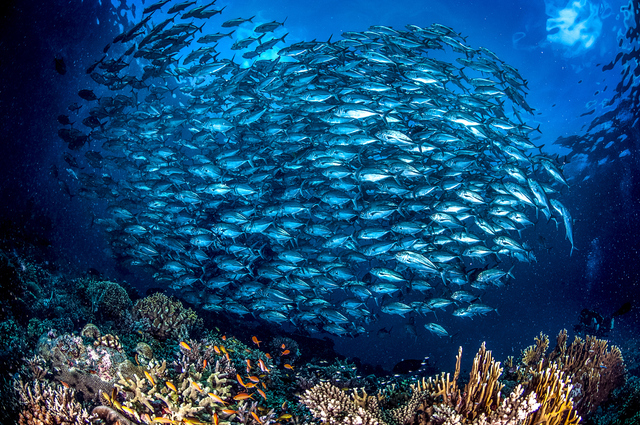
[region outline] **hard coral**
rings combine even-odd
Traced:
[[[117,283],[109,281],[103,281],[90,278],[86,280],[86,293],[92,305],[92,312],[100,317],[110,320],[121,320],[131,307],[132,303],[130,298],[125,289]]]
[[[60,385],[54,388],[52,385],[35,381],[29,385],[17,380],[15,386],[22,399],[24,406],[20,414],[18,424],[21,425],[73,425],[90,424],[95,417],[87,412],[75,399],[75,391],[70,388],[64,387]]]
[[[199,320],[195,312],[189,308],[184,308],[181,302],[178,300],[170,298],[160,292],[137,301],[133,309],[133,315],[135,319],[145,322],[147,331],[155,338],[161,341],[171,338],[184,340],[188,338],[189,332]]]
[[[572,388],[571,396],[574,402],[576,410],[583,415],[588,415],[594,412],[601,403],[607,399],[612,391],[624,383],[626,372],[624,361],[621,353],[618,347],[614,346],[608,349],[606,340],[601,340],[589,335],[584,340],[577,336],[571,345],[567,345],[567,333],[564,329],[558,334],[556,347],[550,354],[544,355],[548,346],[548,338],[543,335],[536,339],[538,348],[529,347],[524,353],[525,364],[529,367],[524,369],[522,375],[528,374],[533,377],[544,372],[552,369],[564,374],[563,381],[570,381]],[[543,342],[546,338],[547,344],[539,344],[538,339]],[[536,351],[538,355],[532,356],[527,354]]]

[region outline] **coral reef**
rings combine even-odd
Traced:
[[[558,335],[558,345],[552,353],[545,355],[549,342],[548,337],[541,334],[536,340],[536,344],[523,351],[523,365],[517,372],[520,381],[504,399],[500,394],[504,386],[499,380],[503,370],[483,344],[474,359],[468,382],[462,390],[458,386],[462,353],[461,347],[456,360],[456,368],[453,376],[443,373],[436,377],[422,380],[411,386],[410,395],[401,406],[392,408],[388,391],[379,391],[375,396],[359,395],[355,390],[348,394],[328,382],[319,383],[305,392],[300,400],[320,422],[332,424],[344,423],[349,424],[404,425],[410,424],[431,425],[568,425],[577,424],[582,420],[578,414],[581,407],[587,415],[609,396],[611,390],[624,382],[624,364],[618,347],[606,350],[606,342],[588,336],[585,342],[578,337],[571,345],[566,346],[566,330]],[[508,366],[513,369],[513,358]]]
[[[137,301],[133,308],[133,315],[134,319],[142,321],[147,332],[160,341],[164,341],[169,338],[180,340],[187,339],[190,331],[198,321],[201,321],[193,310],[189,308],[185,308],[179,300],[173,299],[161,293],[156,293],[150,296]]]
[[[98,280],[92,277],[83,279],[85,280],[78,284],[86,287],[86,295],[91,303],[91,311],[95,314],[106,320],[122,320],[132,306],[132,302],[127,292],[122,286],[115,282]]]
[[[92,424],[92,420],[96,417],[87,412],[75,398],[75,393],[74,389],[60,385],[54,387],[51,385],[37,381],[27,384],[21,381],[16,381],[16,389],[20,395],[24,406],[20,414],[18,422],[19,425],[71,425]]]
[[[536,344],[524,350],[522,362],[525,366],[520,371],[521,379],[525,381],[530,377],[533,385],[549,387],[564,382],[571,395],[575,408],[581,415],[586,416],[594,412],[601,403],[606,400],[614,389],[624,384],[626,372],[624,361],[620,349],[615,346],[607,348],[608,342],[589,335],[584,340],[577,336],[571,344],[567,345],[567,331],[563,330],[558,334],[556,347],[551,353],[546,354],[549,344],[548,336],[542,334],[536,340]]]

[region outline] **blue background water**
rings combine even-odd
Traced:
[[[535,249],[538,263],[517,265],[514,278],[507,287],[489,292],[481,300],[500,312],[471,320],[454,317],[449,313],[438,315],[439,322],[455,336],[442,340],[419,328],[417,339],[406,333],[407,319],[383,316],[369,336],[337,339],[336,346],[341,353],[389,368],[400,359],[430,357],[449,369],[460,344],[471,354],[484,340],[500,359],[519,353],[541,331],[552,335],[575,324],[582,308],[590,308],[608,316],[625,302],[635,303],[640,290],[638,258],[640,227],[638,217],[639,198],[638,130],[629,128],[626,145],[615,144],[606,158],[599,162],[583,156],[568,163],[564,170],[570,186],[560,198],[573,214],[576,251],[570,256],[570,244],[565,240],[562,225],[557,232],[554,223],[540,223],[524,236]],[[535,110],[535,116],[525,118],[535,128],[539,123],[542,133],[536,141],[547,153],[565,156],[571,151],[553,144],[558,138],[584,134],[585,126],[608,110],[603,106],[621,79],[619,64],[608,72],[601,69],[619,52],[619,42],[626,29],[622,1],[395,1],[241,1],[235,2],[219,0],[216,7],[226,6],[223,19],[255,16],[253,23],[288,20],[276,35],[288,33],[287,42],[335,39],[344,31],[362,31],[374,24],[402,28],[407,24],[426,26],[436,22],[455,28],[474,47],[485,46],[517,69],[528,82],[528,102]],[[153,280],[141,273],[124,276],[106,253],[106,242],[97,228],[90,225],[93,217],[104,213],[98,205],[81,197],[68,198],[49,175],[52,163],[64,170],[61,154],[65,147],[57,135],[57,115],[68,114],[67,105],[78,101],[77,90],[96,86],[83,71],[101,57],[103,47],[122,31],[125,22],[139,20],[143,6],[138,3],[136,14],[122,9],[118,19],[110,2],[54,1],[17,1],[1,7],[0,38],[0,134],[3,152],[0,158],[2,219],[9,219],[35,233],[43,232],[53,241],[50,250],[61,270],[71,273],[93,267],[115,279],[126,280],[142,289],[154,286]],[[609,338],[619,344],[638,334],[638,310],[635,306],[630,313],[619,318]],[[54,57],[63,57],[69,72],[60,76],[53,67]],[[580,116],[594,109],[593,115]]]

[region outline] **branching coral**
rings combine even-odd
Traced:
[[[78,425],[91,424],[94,416],[89,414],[75,399],[75,390],[59,385],[55,388],[47,383],[42,383],[38,381],[33,381],[30,385],[20,381],[16,381],[15,386],[20,395],[24,406],[18,421],[18,425]]]
[[[137,320],[141,320],[145,322],[148,332],[155,338],[161,341],[171,338],[184,340],[188,338],[189,332],[199,319],[194,311],[188,308],[185,309],[180,301],[168,297],[161,293],[156,293],[151,296],[138,300],[134,306],[133,311],[133,317]]]
[[[306,391],[302,397],[301,402],[306,405],[314,416],[324,423],[335,425],[385,425],[370,410],[378,410],[370,404],[377,403],[367,397],[365,401],[358,401],[353,395],[349,396],[338,388],[329,383],[320,383],[311,389]]]
[[[538,377],[546,370],[553,370],[555,374],[563,376],[556,378],[572,384],[571,398],[573,399],[575,409],[583,415],[587,415],[595,411],[598,406],[609,397],[610,392],[624,383],[626,371],[622,355],[618,347],[607,348],[607,341],[598,339],[592,336],[587,336],[585,341],[578,336],[570,345],[567,345],[567,333],[565,329],[558,334],[556,348],[549,354],[544,357],[548,344],[548,337],[541,335],[537,342],[536,356],[531,356],[532,347],[524,351],[523,362],[529,368],[523,368],[522,373],[527,380],[526,374],[533,375],[534,378]],[[546,340],[546,344],[540,344],[539,340]]]

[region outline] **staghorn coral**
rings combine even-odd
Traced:
[[[15,381],[15,387],[20,395],[24,406],[19,416],[18,425],[78,425],[91,424],[95,416],[88,413],[75,399],[75,391],[71,388],[65,387],[59,384],[56,388],[44,382],[34,381],[29,385],[21,381]]]
[[[200,319],[199,319],[194,311],[189,308],[185,309],[180,301],[168,297],[161,293],[156,293],[151,296],[138,300],[133,307],[133,315],[134,319],[144,321],[148,332],[155,338],[161,341],[171,338],[182,340],[187,339],[189,332]]]
[[[154,361],[150,362],[148,370],[144,369],[140,375],[136,374],[132,377],[125,377],[122,373],[116,387],[118,391],[111,394],[104,394],[103,399],[116,410],[102,412],[106,415],[115,412],[128,420],[140,422],[144,418],[161,418],[165,420],[179,422],[197,417],[205,421],[211,421],[214,414],[219,414],[227,402],[219,403],[216,399],[227,400],[232,400],[232,379],[223,371],[227,368],[224,363],[228,361],[224,357],[216,361],[214,368],[210,368],[205,373],[196,371],[193,365],[189,365],[185,371],[179,372],[173,368],[167,368],[166,362],[159,364]]]
[[[361,397],[360,401],[353,396],[349,396],[337,387],[329,383],[325,382],[317,385],[311,389],[306,391],[300,400],[311,412],[314,416],[322,422],[334,425],[386,425],[369,410],[377,410],[372,404],[378,404],[368,397],[363,401]]]

